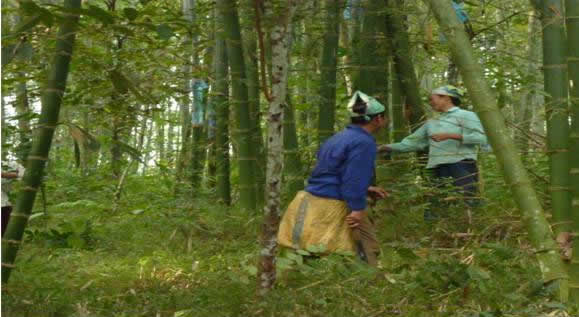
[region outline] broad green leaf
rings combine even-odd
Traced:
[[[485,270],[481,268],[474,265],[472,265],[467,268],[467,272],[470,277],[471,278],[475,280],[490,279],[490,273]]]
[[[89,5],[87,10],[85,10],[85,14],[98,20],[104,24],[110,24],[114,23],[115,19],[115,18],[112,14],[105,10],[97,6],[93,5]]]
[[[124,8],[123,10],[123,14],[131,21],[135,20],[138,17],[139,13],[135,8]]]
[[[410,249],[406,248],[405,248],[397,248],[396,251],[403,259],[410,260],[416,260],[420,258]]]
[[[299,249],[300,250],[296,250],[296,253],[301,254],[299,255],[310,256],[311,254],[311,253],[307,251]]]
[[[174,32],[172,28],[166,24],[161,24],[157,26],[156,31],[158,35],[161,40],[167,40],[171,38],[174,34]]]
[[[251,275],[256,275],[258,271],[257,267],[253,265],[249,265],[245,267],[246,271]]]
[[[80,236],[76,234],[72,234],[67,238],[67,242],[70,247],[81,249],[85,247],[86,243]]]

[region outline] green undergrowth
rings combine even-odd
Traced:
[[[9,283],[2,287],[2,316],[162,316],[453,316],[491,317],[508,316],[571,316],[577,313],[576,309],[555,301],[551,285],[543,285],[533,251],[528,242],[517,212],[500,177],[490,172],[484,173],[485,203],[468,214],[466,209],[459,206],[450,207],[442,219],[434,223],[424,223],[422,212],[427,205],[419,173],[409,172],[383,185],[392,192],[392,197],[374,207],[373,214],[382,250],[378,268],[371,268],[348,255],[317,256],[323,249],[292,251],[284,250],[279,254],[277,286],[264,297],[256,296],[256,260],[259,252],[258,237],[261,222],[260,211],[245,212],[218,204],[209,191],[173,198],[171,188],[155,177],[130,177],[116,210],[111,198],[115,188],[105,179],[91,179],[89,184],[79,177],[52,178],[48,182],[46,212],[40,198],[25,236],[25,240]]]

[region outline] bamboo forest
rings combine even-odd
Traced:
[[[1,2],[1,143],[2,181],[1,316],[30,317],[349,316],[579,317],[579,6],[578,0],[5,0]]]

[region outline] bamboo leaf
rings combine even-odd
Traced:
[[[96,139],[96,138],[89,133],[84,129],[79,126],[72,123],[65,123],[69,128],[70,135],[74,140],[76,142],[84,149],[94,151],[98,151],[100,147],[100,143]]]
[[[158,35],[161,40],[169,40],[174,34],[174,32],[172,28],[166,24],[161,24],[156,27],[156,31]]]
[[[121,152],[125,153],[132,157],[134,159],[142,163],[144,163],[141,158],[142,153],[140,151],[133,147],[123,142],[119,141],[112,141],[117,145],[118,145]]]
[[[110,77],[116,90],[123,95],[129,91],[134,94],[137,99],[142,102],[151,102],[150,98],[146,98],[132,81],[126,76],[119,71],[115,69],[110,72]]]
[[[138,16],[139,15],[138,11],[134,8],[124,8],[123,11],[124,16],[131,21],[135,20]]]
[[[115,23],[115,17],[112,15],[107,11],[97,6],[93,5],[89,5],[87,10],[84,10],[85,15],[92,17],[98,20],[104,24],[106,25]]]

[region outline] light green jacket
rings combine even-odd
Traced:
[[[477,146],[487,146],[487,139],[484,130],[477,115],[473,112],[456,107],[453,107],[443,114],[442,112],[438,118],[429,120],[422,126],[412,134],[403,139],[401,142],[387,145],[395,152],[411,152],[429,148],[429,156],[427,168],[433,168],[441,164],[455,163],[462,160],[469,159],[477,160]],[[451,139],[438,142],[431,139],[431,136],[439,133],[449,133],[462,135],[462,141]]]

